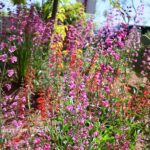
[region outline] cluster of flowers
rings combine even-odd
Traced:
[[[118,115],[112,103],[115,96],[112,89],[115,82],[116,71],[119,67],[122,57],[122,53],[126,52],[125,50],[135,49],[138,53],[140,46],[140,36],[136,29],[131,30],[129,32],[127,24],[121,24],[120,28],[114,29],[107,25],[99,30],[95,35],[93,32],[93,23],[91,20],[86,22],[76,22],[75,24],[69,25],[64,42],[61,36],[52,31],[54,23],[50,21],[44,22],[39,16],[33,6],[28,11],[18,7],[16,14],[12,14],[10,18],[12,25],[9,29],[10,36],[5,35],[4,41],[0,45],[0,49],[2,52],[0,55],[0,60],[2,63],[11,62],[11,64],[16,63],[18,58],[13,53],[20,50],[16,48],[25,42],[32,42],[33,45],[30,50],[36,50],[37,47],[43,47],[50,43],[49,57],[48,62],[48,72],[50,80],[48,86],[40,89],[38,92],[37,107],[40,112],[42,119],[46,120],[49,115],[54,120],[51,124],[51,129],[49,133],[41,132],[31,136],[30,132],[27,132],[23,135],[14,141],[11,139],[8,144],[9,148],[13,144],[15,149],[19,149],[19,143],[22,139],[28,148],[31,143],[33,149],[40,150],[45,150],[56,149],[60,145],[59,150],[64,148],[70,150],[99,149],[103,148],[110,149],[122,149],[126,150],[130,148],[130,138],[125,134],[128,134],[128,129],[124,129],[125,125],[124,124],[114,125],[112,117],[119,120]],[[26,115],[27,101],[32,98],[27,96],[30,92],[34,93],[33,81],[35,77],[35,73],[33,68],[28,66],[29,68],[22,88],[16,96],[10,95],[5,97],[3,103],[1,104],[5,120],[6,120],[5,125],[11,122],[16,128],[25,126],[28,124]],[[5,72],[10,79],[15,74],[15,70],[8,68]],[[144,60],[149,61],[149,57],[146,56],[150,52],[147,50],[144,55]],[[11,90],[11,85],[6,83],[7,90]],[[56,107],[59,102],[57,109],[53,107],[55,105]],[[50,103],[53,99],[53,105]],[[118,62],[117,66],[113,65]],[[143,65],[147,65],[144,61]],[[148,66],[145,67],[149,70]]]
[[[150,49],[145,49],[142,60],[142,63],[141,68],[143,68],[142,72],[140,73],[147,77],[149,78],[150,74]]]
[[[12,82],[14,77],[17,77],[17,71],[16,64],[19,64],[18,59],[20,60],[22,58],[18,58],[17,59],[16,54],[20,48],[21,49],[25,42],[28,42],[28,45],[31,41],[33,43],[32,47],[28,47],[27,51],[28,50],[33,50],[45,43],[50,42],[50,39],[53,26],[53,22],[51,21],[45,22],[41,19],[33,6],[32,5],[30,9],[26,8],[22,8],[18,5],[16,12],[17,13],[10,13],[9,18],[9,28],[5,30],[2,33],[0,47],[0,64],[1,62],[2,66],[0,69],[0,74],[2,83],[1,84],[1,92],[3,88],[3,83],[4,85],[6,90],[5,91],[6,96],[2,98],[4,100],[1,104],[2,110],[4,117],[4,124],[3,128],[8,125],[10,126],[14,126],[16,128],[23,128],[25,125],[27,120],[26,117],[27,101],[28,101],[30,97],[29,95],[34,92],[33,91],[34,69],[30,66],[28,66],[28,70],[25,78],[23,82],[23,87],[19,88],[19,91],[15,92],[13,92],[16,88]],[[6,146],[11,147],[14,145],[14,149],[18,149],[16,148],[19,147],[19,142],[23,140],[26,142],[28,141],[28,131],[27,133],[23,133],[19,139],[15,140],[18,135],[14,134],[12,134],[10,139],[6,144]],[[45,149],[48,149],[49,146],[45,146]],[[9,137],[5,137],[6,139]]]
[[[116,51],[118,50],[116,49],[123,49],[125,46],[125,41],[127,37],[128,29],[128,25],[126,24],[121,24],[120,28],[116,29],[109,27],[109,26],[101,28],[98,32],[98,33],[95,37],[94,41],[94,45],[96,45],[96,50],[98,50],[101,54],[105,56],[109,56],[113,58],[117,61],[120,59],[120,53]]]
[[[1,53],[0,57],[0,61],[4,64],[6,64],[6,62],[9,62],[13,64],[17,62],[17,57],[12,54],[16,51],[16,47],[14,44],[13,46],[9,43],[1,42],[0,47],[2,53]],[[8,77],[12,77],[14,74],[14,70],[11,68],[7,68],[7,69],[6,73]],[[4,71],[0,70],[1,76],[2,74],[2,72]]]

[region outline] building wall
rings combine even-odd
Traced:
[[[86,12],[91,14],[95,14],[96,12],[96,6],[97,0],[87,0]],[[84,4],[86,0],[78,0],[76,1],[80,2]]]
[[[92,14],[92,15],[97,26],[99,26],[105,22],[106,20],[106,19],[105,15],[107,11],[108,11],[111,6],[110,5],[109,0],[88,0],[87,8],[87,12],[91,14]],[[76,1],[80,2],[84,3],[86,1],[84,0],[77,0]],[[75,1],[75,0],[72,0],[70,1],[74,3]]]

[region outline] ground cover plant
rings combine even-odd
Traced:
[[[45,2],[42,8],[37,4],[26,7],[25,2],[22,5],[15,1],[17,5],[16,12],[10,12],[8,16],[10,21],[10,26],[2,32],[0,46],[0,128],[0,143],[1,149],[10,149],[19,150],[23,149],[48,150],[120,150],[149,149],[150,113],[150,93],[149,89],[150,85],[149,81],[150,61],[149,46],[142,45],[140,30],[136,25],[143,11],[143,3],[136,9],[140,11],[134,18],[135,24],[131,30],[127,23],[122,22],[118,28],[114,28],[113,23],[113,16],[109,12],[107,21],[105,25],[99,28],[97,32],[94,31],[94,23],[92,19],[86,17],[83,6],[79,3],[73,5],[61,0],[56,10],[52,7],[54,3]],[[122,15],[128,15],[118,5],[115,10]],[[149,37],[149,33],[143,36]]]

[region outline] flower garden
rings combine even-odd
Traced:
[[[0,149],[9,150],[142,150],[146,150],[150,149],[150,76],[150,41],[148,45],[144,45],[141,40],[144,35],[150,40],[150,33],[141,34],[141,28],[136,25],[141,18],[144,7],[142,3],[137,9],[138,14],[134,17],[135,25],[130,29],[129,24],[122,22],[119,27],[114,28],[113,23],[115,16],[108,12],[106,23],[95,31],[95,25],[92,18],[88,17],[84,11],[84,7],[79,3],[72,4],[65,2],[53,9],[50,0],[43,4],[43,8],[37,5],[26,6],[17,4],[16,12],[10,11],[7,17],[9,18],[9,26],[3,30],[0,39],[0,137]],[[127,15],[118,7],[113,9],[119,14]],[[131,12],[130,7],[126,11],[128,15]],[[4,4],[0,4],[2,9]]]

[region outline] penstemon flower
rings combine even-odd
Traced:
[[[5,84],[5,88],[6,87],[8,91],[11,90],[12,86],[11,84]]]
[[[7,54],[3,54],[1,55],[0,56],[0,61],[2,62],[6,62],[8,57]]]
[[[3,42],[1,42],[0,47],[1,51],[2,50],[7,47],[7,44]]]
[[[121,23],[118,28],[114,28],[113,13],[108,13],[107,23],[96,32],[94,32],[94,24],[92,20],[81,20],[68,25],[66,22],[70,16],[64,17],[65,21],[59,20],[59,13],[54,22],[49,19],[45,22],[42,12],[32,5],[30,8],[18,6],[15,13],[11,13],[9,17],[10,25],[2,37],[2,41],[0,45],[0,75],[4,72],[4,79],[2,79],[2,86],[1,90],[2,100],[1,104],[3,117],[4,127],[10,126],[17,129],[25,129],[25,132],[14,133],[6,136],[6,149],[32,149],[39,150],[62,149],[72,150],[97,149],[121,149],[126,150],[134,147],[133,140],[136,144],[135,136],[131,132],[133,127],[137,137],[137,131],[140,127],[136,127],[137,122],[135,123],[133,118],[127,113],[132,111],[136,114],[140,109],[149,107],[148,99],[149,94],[148,89],[144,88],[143,92],[136,92],[136,94],[131,94],[126,88],[128,81],[125,81],[122,67],[131,61],[133,57],[139,57],[139,51],[141,47],[140,34],[135,26],[130,31],[128,24]],[[27,62],[27,70],[19,88],[14,84],[15,78],[19,76],[18,72],[20,64],[26,55],[16,56],[23,51],[31,53],[30,58]],[[149,49],[146,49],[144,53],[141,67],[145,76],[149,69]],[[65,26],[65,37],[53,30],[54,25]],[[42,126],[36,133],[32,133],[31,124],[35,127]],[[65,7],[62,14],[69,15]],[[39,116],[35,117],[36,112],[40,113],[40,122]],[[143,12],[143,5],[141,9],[139,7],[138,10]],[[48,132],[43,129],[46,125]],[[38,60],[35,64],[34,58]],[[134,20],[138,22],[138,17]],[[114,87],[118,85],[119,89]],[[129,20],[131,16],[127,16]],[[133,135],[130,141],[131,134]],[[136,59],[134,62],[138,62]]]
[[[17,62],[17,57],[15,56],[11,56],[10,59],[11,63],[13,63]]]
[[[14,70],[12,69],[8,69],[7,72],[8,77],[12,77],[14,74]]]
[[[15,52],[17,48],[15,47],[17,46],[11,46],[9,49],[10,54],[11,53]]]

